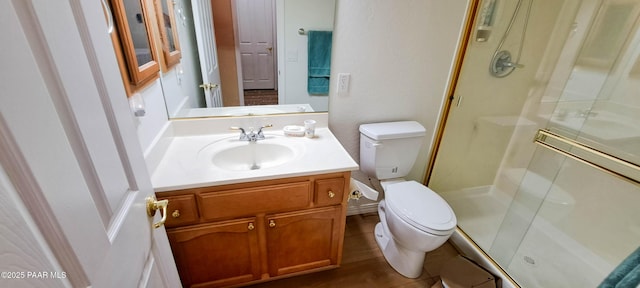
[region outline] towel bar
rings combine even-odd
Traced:
[[[640,184],[640,167],[636,164],[589,146],[567,137],[557,134],[545,129],[539,129],[534,140],[535,143],[556,152],[586,164],[597,169],[635,184]],[[600,160],[605,160],[609,165],[602,164],[592,160],[573,151],[569,151],[572,147],[591,156],[594,156]],[[571,148],[561,148],[548,141],[548,137],[552,139],[569,146]]]

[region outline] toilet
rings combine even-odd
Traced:
[[[398,272],[407,278],[416,278],[421,275],[426,252],[432,251],[446,242],[455,230],[457,222],[454,212],[445,200],[429,188],[417,182],[403,179],[410,171],[414,164],[426,132],[424,127],[415,121],[364,124],[359,127],[360,135],[360,169],[369,176],[379,179],[385,195],[377,208],[381,222],[376,224],[374,233],[376,241],[388,263]]]

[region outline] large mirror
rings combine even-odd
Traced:
[[[209,1],[175,0],[173,9],[182,53],[180,62],[175,68],[162,74],[162,86],[168,113],[170,118],[256,115],[268,114],[310,112],[324,112],[328,110],[328,86],[325,92],[307,88],[311,77],[320,77],[328,85],[329,79],[331,40],[335,10],[335,0],[213,0]],[[325,71],[326,75],[309,75],[309,60],[313,66],[324,68],[315,71]]]

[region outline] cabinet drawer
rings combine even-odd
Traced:
[[[335,205],[339,204],[343,201],[344,197],[344,178],[334,178],[330,179],[323,179],[315,181],[315,202],[317,206]]]
[[[167,211],[168,215],[165,223],[165,227],[169,228],[188,224],[197,222],[198,218],[198,214],[195,197],[192,193],[188,195],[184,195],[165,197],[159,197],[160,200],[165,199],[169,200]]]
[[[201,193],[198,198],[202,218],[208,220],[247,216],[270,212],[286,211],[310,207],[311,199],[311,189],[309,181],[300,182],[260,187]]]

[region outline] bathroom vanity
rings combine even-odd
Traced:
[[[269,117],[273,125],[265,134],[265,139],[252,143],[237,140],[239,133],[229,134],[227,123],[221,124],[224,133],[195,132],[202,123],[192,122],[195,126],[185,129],[187,122],[174,123],[166,143],[157,143],[163,150],[162,156],[151,156],[156,162],[152,176],[157,198],[169,200],[165,226],[177,267],[184,287],[216,287],[244,285],[339,267],[341,260],[351,171],[359,168],[321,120],[316,131],[316,138],[287,137],[280,131],[284,124],[291,124],[290,120]],[[244,166],[229,161],[248,161],[240,156],[220,161],[220,154],[236,153],[238,149],[250,149],[259,153],[272,153],[277,159],[267,159],[264,164]],[[291,150],[278,150],[279,145]]]
[[[346,199],[350,172],[343,172],[218,186],[214,186],[161,193],[157,197],[169,200],[168,217],[165,225],[184,287],[206,283],[213,287],[223,286],[267,279],[299,272],[308,272],[339,266],[342,252],[346,207]]]

